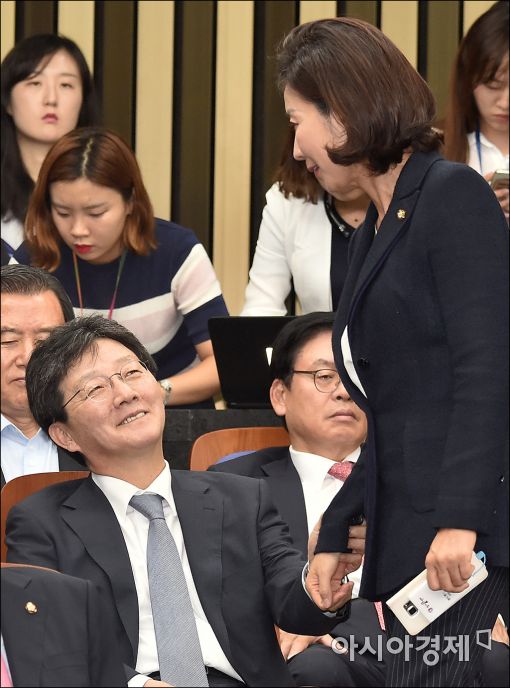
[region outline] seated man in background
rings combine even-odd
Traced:
[[[5,535],[9,560],[46,566],[94,581],[105,596],[113,596],[117,609],[117,635],[130,686],[176,685],[181,686],[290,686],[293,682],[276,640],[274,624],[294,632],[324,634],[348,613],[352,583],[340,583],[341,576],[360,565],[364,527],[352,527],[350,545],[355,553],[345,554],[338,571],[338,585],[330,615],[322,613],[311,601],[309,594],[314,582],[308,578],[304,589],[305,558],[292,546],[288,531],[270,500],[266,483],[242,477],[170,470],[163,456],[162,443],[165,412],[152,358],[132,333],[117,323],[96,315],[78,319],[58,328],[36,347],[28,365],[26,379],[29,404],[35,419],[59,446],[82,453],[92,475],[84,480],[61,483],[34,494],[10,510]],[[312,559],[317,528],[309,542]]]
[[[106,605],[91,582],[40,568],[2,564],[1,574],[2,686],[50,686],[54,688],[80,686],[100,687],[125,686],[126,680],[114,633],[114,608]]]
[[[275,342],[271,360],[272,384],[269,395],[275,412],[283,418],[290,437],[291,447],[273,447],[214,465],[209,470],[263,478],[269,487],[274,503],[289,527],[293,542],[305,555],[309,533],[323,512],[340,489],[360,454],[360,447],[366,438],[367,426],[365,414],[350,398],[340,379],[335,366],[331,341],[334,314],[318,312],[296,318],[283,327]],[[352,601],[350,619],[323,637],[297,636],[282,632],[280,640],[283,654],[289,661],[289,669],[298,685],[334,686],[367,686],[384,685],[384,662],[377,656],[378,636],[382,634],[382,646],[386,643],[375,604],[362,599]],[[348,638],[352,634],[360,645],[357,652],[339,654],[331,650],[334,635]],[[360,569],[348,578],[355,581],[354,598],[362,575]],[[368,649],[359,655],[359,650],[365,647],[365,639],[369,639],[374,652]]]
[[[41,432],[29,409],[25,384],[25,369],[35,344],[46,337],[53,328],[74,318],[74,312],[68,296],[56,277],[41,269],[17,264],[1,266],[1,295],[0,299],[1,317],[1,487],[6,482],[22,475],[43,472],[65,470],[87,470],[63,448],[56,446],[45,433]]]

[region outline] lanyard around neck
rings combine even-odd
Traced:
[[[483,174],[482,163],[481,141],[480,138],[480,129],[478,124],[475,133],[475,138],[478,157],[480,170],[480,174]]]
[[[113,294],[109,309],[107,318],[111,320],[117,297],[119,284],[125,261],[127,254],[127,249],[124,250],[120,258]],[[75,278],[80,310],[80,315],[83,316],[83,299],[82,294],[78,260],[76,253],[73,250],[73,261]]]

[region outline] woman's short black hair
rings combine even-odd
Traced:
[[[383,174],[391,167],[401,162],[405,149],[426,151],[437,150],[441,142],[437,132],[432,126],[435,116],[435,100],[427,84],[395,45],[377,28],[366,22],[351,18],[342,17],[309,22],[296,27],[284,38],[277,51],[278,83],[281,90],[288,86],[305,100],[315,105],[319,112],[337,122],[345,129],[346,136],[341,145],[327,149],[330,158],[334,163],[345,166],[363,162],[373,174]]]

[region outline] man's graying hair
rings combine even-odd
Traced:
[[[99,315],[93,315],[76,319],[54,329],[47,338],[36,346],[27,366],[26,373],[26,385],[29,404],[32,414],[39,426],[47,432],[52,423],[58,421],[67,422],[67,410],[62,408],[64,401],[60,387],[68,372],[86,353],[96,353],[98,339],[108,339],[117,341],[131,351],[141,361],[146,365],[153,375],[156,371],[156,364],[151,356],[133,333],[115,321],[106,319]]]
[[[48,291],[53,292],[60,303],[65,323],[75,318],[72,304],[68,295],[59,281],[55,276],[40,268],[17,264],[10,264],[1,267],[1,293],[6,294],[32,296]]]

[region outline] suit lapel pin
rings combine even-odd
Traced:
[[[32,602],[30,601],[25,604],[25,610],[30,614],[36,614],[38,611],[37,606]]]
[[[401,220],[405,219],[406,217],[406,211],[403,209],[399,209],[397,212],[397,218]]]

